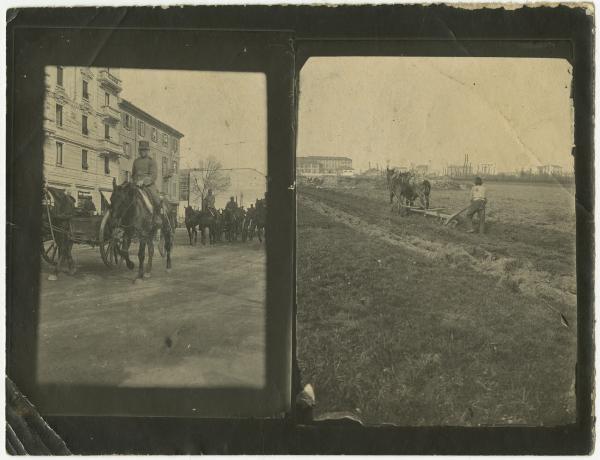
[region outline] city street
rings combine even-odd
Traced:
[[[128,386],[198,386],[202,387],[231,386],[263,387],[265,380],[266,267],[265,247],[257,241],[218,244],[214,246],[189,246],[186,229],[178,229],[172,255],[173,269],[169,274],[165,269],[165,259],[155,250],[152,278],[135,284],[131,283],[137,272],[137,254],[131,251],[136,270],[130,271],[123,267],[108,269],[102,262],[98,248],[74,245],[73,254],[78,271],[74,277],[62,272],[58,281],[48,281],[48,266],[43,263],[39,331],[38,378],[41,383],[71,383]]]

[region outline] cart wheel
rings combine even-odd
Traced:
[[[121,248],[121,240],[119,236],[122,232],[119,228],[111,228],[109,223],[110,217],[110,210],[104,214],[101,223],[99,233],[99,244],[101,256],[104,263],[109,269],[119,265],[121,257],[119,252]]]
[[[41,246],[41,253],[42,257],[49,265],[54,266],[57,264],[58,248],[54,240],[50,239],[51,240],[43,240]]]

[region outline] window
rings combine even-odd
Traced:
[[[128,158],[130,158],[131,152],[131,146],[129,143],[125,142],[123,146],[124,156]]]
[[[142,136],[140,137],[145,137],[145,124],[143,121],[139,120],[138,121],[138,135]]]
[[[175,161],[174,160],[172,164],[173,172],[173,173],[177,174],[177,162]]]
[[[63,144],[59,142],[57,142],[56,145],[56,164],[58,165],[62,165],[63,163]]]
[[[172,140],[172,148],[176,153],[178,146],[178,139],[173,137]]]
[[[62,86],[63,86],[63,67],[59,66],[57,66],[57,85]]]
[[[109,140],[110,138],[110,126],[107,124],[104,125],[105,129],[105,133],[104,135],[105,139]]]
[[[168,161],[167,157],[163,157],[162,160],[162,171],[163,177],[167,174],[168,168]]]
[[[132,126],[132,119],[131,115],[127,114],[124,114],[124,123],[126,128],[130,130],[131,130]]]
[[[82,151],[82,158],[81,156],[82,164],[82,170],[88,171],[87,170],[89,169],[88,162],[88,151],[84,149]]]
[[[124,182],[129,182],[130,180],[130,172],[126,170],[124,172]]]
[[[63,125],[63,108],[62,106],[57,104],[56,107],[56,118],[55,116],[57,126],[62,127]]]
[[[110,94],[106,92],[105,93],[105,106],[110,106]]]
[[[168,194],[168,180],[163,180],[162,185],[162,193],[164,194]]]
[[[157,142],[158,136],[157,130],[156,128],[152,128],[152,133],[151,135],[152,141]]]
[[[86,80],[83,80],[82,87],[82,95],[83,99],[88,100],[89,100],[88,83]]]
[[[86,135],[90,134],[88,132],[88,122],[87,124],[88,119],[87,116],[83,115],[82,116],[82,134]]]
[[[108,156],[105,156],[104,159],[104,172],[106,175],[110,174],[110,161]]]
[[[168,144],[168,136],[167,134],[163,134],[163,136],[162,141],[164,146],[167,146]]]

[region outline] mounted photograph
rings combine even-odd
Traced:
[[[45,66],[45,81],[42,213],[41,271],[36,378],[39,384],[167,388],[264,388],[266,384],[266,316],[267,120],[266,78],[264,73],[135,69],[99,67]]]
[[[369,425],[390,424],[402,426],[563,426],[576,422],[577,309],[574,117],[571,64],[566,59],[494,57],[310,57],[299,72],[297,164],[297,357],[302,388],[310,385],[314,393],[314,420],[350,418]]]

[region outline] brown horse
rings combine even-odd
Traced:
[[[414,183],[414,175],[408,172],[390,174],[388,169],[388,183],[390,190],[390,201],[392,204],[394,195],[397,198],[399,210],[400,211],[402,205],[410,206],[414,206],[414,202],[418,198],[422,208],[429,209],[431,186],[428,180],[424,180],[420,183]]]
[[[252,228],[250,234],[252,239],[255,229],[260,242],[263,242],[263,237],[266,237],[265,231],[266,223],[266,218],[267,208],[265,199],[257,199],[256,201],[254,217],[253,216]]]
[[[138,238],[139,242],[138,261],[139,259],[138,276],[134,281],[151,277],[152,264],[154,249],[154,240],[158,230],[161,229],[165,242],[166,264],[167,272],[171,271],[171,254],[174,226],[170,221],[166,212],[161,214],[157,212],[149,210],[139,188],[131,182],[126,182],[118,187],[113,179],[113,191],[110,208],[110,226],[113,238],[119,238],[121,242],[118,252],[125,259],[127,267],[132,271],[134,264],[129,258],[129,247],[133,238]],[[146,267],[144,267],[146,248],[148,252],[148,258]]]
[[[197,243],[197,232],[196,227],[197,225],[201,233],[201,241],[204,246],[208,240],[209,244],[216,243],[216,217],[209,210],[199,211],[195,210],[190,206],[185,207],[185,223],[191,246]]]
[[[48,261],[53,267],[52,273],[48,276],[48,280],[53,281],[58,280],[58,274],[62,269],[65,263],[69,274],[74,275],[76,270],[72,255],[73,242],[71,236],[71,218],[76,214],[75,204],[75,200],[63,191],[58,189],[48,187],[44,188],[43,205],[43,227],[42,232],[46,240],[52,240],[52,244],[49,245],[47,249],[42,248],[44,259]],[[52,264],[57,254],[58,256],[56,264]]]

